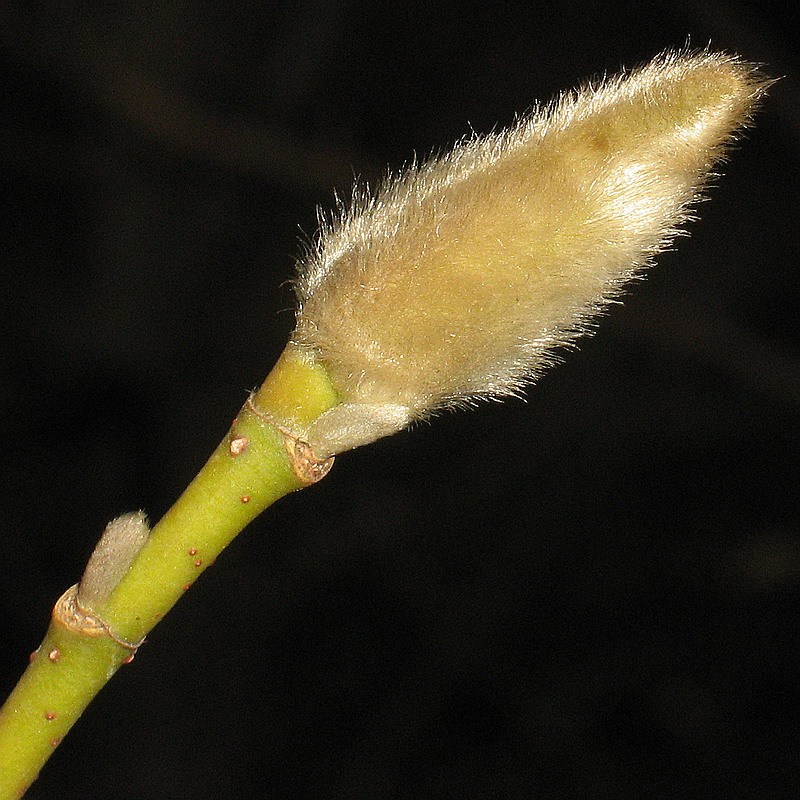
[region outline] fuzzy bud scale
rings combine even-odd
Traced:
[[[733,136],[747,121],[766,84],[749,65],[723,53],[666,53],[640,69],[573,92],[526,117],[507,131],[461,141],[453,151],[387,180],[374,195],[356,195],[351,206],[325,225],[299,273],[297,325],[291,345],[323,362],[341,401],[304,432],[314,449],[327,456],[396,431],[439,410],[516,393],[555,360],[554,351],[587,331],[587,324],[673,239]]]

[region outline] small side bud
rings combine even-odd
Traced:
[[[143,511],[138,511],[125,514],[109,522],[91,556],[78,586],[77,595],[78,606],[85,610],[94,610],[101,607],[119,583],[148,539],[150,529]]]
[[[356,193],[351,207],[323,225],[318,240],[299,269],[297,326],[289,350],[300,350],[324,367],[341,404],[300,433],[317,455],[327,456],[385,436],[445,408],[516,394],[558,359],[554,351],[590,330],[590,323],[676,236],[728,146],[744,126],[768,84],[751,66],[729,55],[703,51],[663,54],[644,67],[562,96],[558,101],[527,116],[507,131],[464,140],[451,152],[387,180],[374,196]]]

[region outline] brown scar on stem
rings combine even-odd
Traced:
[[[95,613],[81,605],[78,598],[78,590],[79,584],[75,584],[66,591],[57,601],[53,609],[52,619],[74,635],[92,638],[107,636],[122,647],[135,652],[145,641],[144,637],[136,643],[130,642],[116,636],[108,624]]]
[[[283,435],[285,447],[292,470],[305,487],[321,480],[330,470],[334,462],[334,456],[322,459],[317,458],[310,444],[276,421],[268,414],[256,408],[254,401],[254,394],[251,393],[247,401],[247,406],[258,417],[265,420]]]
[[[238,456],[245,451],[250,441],[245,437],[241,436],[236,436],[229,441],[229,451],[231,456],[234,457]]]

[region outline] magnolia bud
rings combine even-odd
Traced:
[[[731,55],[704,52],[665,54],[639,69],[568,94],[501,133],[465,139],[451,152],[387,180],[375,195],[361,196],[324,227],[299,273],[297,325],[290,348],[323,364],[342,403],[319,417],[303,435],[321,457],[388,435],[439,410],[517,393],[555,360],[554,350],[587,332],[588,324],[676,235],[726,146],[745,124],[767,84],[751,67]]]

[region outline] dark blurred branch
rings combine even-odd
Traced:
[[[794,353],[760,336],[751,334],[738,325],[730,324],[725,319],[713,318],[702,313],[681,312],[674,305],[662,312],[648,307],[647,315],[627,316],[626,330],[656,346],[673,351],[683,351],[696,362],[712,367],[736,377],[748,393],[765,398],[779,408],[800,407],[800,362]]]
[[[187,155],[242,172],[264,176],[288,185],[314,192],[329,192],[332,186],[347,184],[364,168],[361,158],[341,147],[325,145],[311,141],[300,142],[290,133],[265,125],[257,126],[235,119],[225,118],[209,106],[191,99],[177,91],[156,86],[149,77],[134,71],[121,71],[113,77],[108,77],[100,92],[99,98],[102,105],[160,143]]]
[[[79,95],[87,97],[108,115],[124,120],[142,135],[184,156],[247,174],[261,176],[295,188],[316,193],[327,192],[334,186],[346,186],[352,182],[353,175],[375,171],[361,156],[341,142],[303,141],[292,132],[269,124],[257,124],[223,116],[211,104],[201,102],[172,87],[161,84],[155,76],[127,61],[114,49],[109,47],[84,19],[61,19],[51,15],[35,20],[25,16],[10,3],[0,0],[0,33],[8,49],[28,64],[48,72],[57,81]]]

